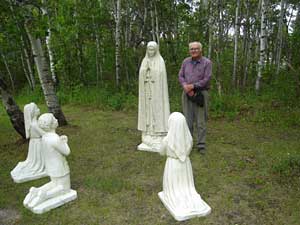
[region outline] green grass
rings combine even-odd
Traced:
[[[68,158],[71,171],[72,188],[78,191],[78,199],[59,208],[41,215],[35,215],[23,207],[22,202],[30,187],[42,185],[47,182],[47,178],[20,184],[15,184],[10,177],[9,173],[18,162],[26,158],[28,143],[20,141],[19,137],[13,129],[4,111],[0,108],[0,224],[20,224],[24,225],[55,224],[90,224],[103,224],[107,225],[124,224],[187,224],[192,225],[201,224],[205,225],[262,224],[286,225],[299,224],[300,218],[300,192],[298,182],[300,173],[297,173],[298,163],[289,163],[287,156],[291,155],[296,157],[300,150],[300,136],[299,127],[295,126],[288,127],[270,123],[267,127],[264,122],[256,123],[250,120],[237,119],[233,120],[211,118],[208,124],[207,154],[203,157],[194,150],[190,156],[192,162],[195,184],[197,190],[205,201],[212,207],[212,213],[206,218],[195,218],[182,223],[176,222],[160,202],[157,193],[162,190],[162,177],[166,158],[158,154],[136,151],[136,147],[140,140],[140,133],[136,130],[137,114],[134,110],[122,111],[103,110],[98,107],[67,105],[62,108],[70,124],[58,129],[58,133],[68,135],[71,154]],[[296,183],[281,178],[293,174],[292,180]],[[291,173],[285,172],[291,169],[290,164],[294,166]],[[42,112],[45,112],[45,107],[41,106]]]

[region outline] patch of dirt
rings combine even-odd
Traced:
[[[12,209],[0,209],[0,224],[3,225],[10,225],[15,224],[19,219],[20,221],[20,215],[16,210]]]

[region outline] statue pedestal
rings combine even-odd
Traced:
[[[137,150],[143,151],[154,152],[159,152],[159,145],[155,146],[155,145],[151,147],[148,145],[144,143],[142,143],[138,145]]]
[[[20,172],[21,173],[12,173],[11,171],[11,176],[15,183],[21,183],[29,181],[34,180],[41,178],[48,176],[47,175],[45,171],[42,172],[30,175],[24,175]]]
[[[29,208],[29,207],[25,205],[26,208],[30,209],[33,213],[40,214],[41,214],[50,210],[58,207],[77,198],[77,192],[74,190],[70,189],[69,191],[63,194],[47,200],[39,204],[32,208]]]
[[[138,145],[137,150],[143,151],[154,152],[158,152],[160,151],[161,143],[166,134],[152,135],[148,134],[143,132],[142,135],[142,143]]]
[[[211,210],[210,206],[208,206],[206,202],[204,202],[201,198],[198,200],[202,201],[202,203],[203,207],[198,209],[197,210],[186,213],[172,208],[165,199],[164,197],[164,193],[163,192],[159,192],[158,195],[160,199],[164,205],[168,210],[174,218],[174,219],[178,221],[182,221],[195,217],[199,217],[208,216],[206,215],[210,214]]]

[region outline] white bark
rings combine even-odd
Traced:
[[[57,78],[56,76],[55,69],[54,58],[51,46],[51,30],[52,29],[48,28],[48,35],[46,37],[46,44],[48,52],[50,64],[50,69],[53,81],[56,85],[57,82]]]
[[[266,15],[265,0],[262,0],[261,3],[261,19],[260,38],[260,57],[258,63],[258,70],[255,86],[256,93],[260,91],[260,81],[262,77],[262,72],[265,62],[265,54],[266,44],[265,40],[266,32]]]
[[[209,35],[208,52],[208,58],[211,59],[212,55],[212,43],[213,39],[212,41],[213,35],[213,9],[212,11],[213,5],[213,0],[209,0],[209,17],[208,21],[209,25]]]
[[[276,47],[277,45],[276,52],[276,77],[279,73],[279,72],[281,61],[281,51],[282,47],[283,29],[283,19],[285,12],[285,7],[286,3],[285,0],[281,0],[281,8],[279,21],[278,26],[277,42]]]
[[[53,113],[56,118],[57,118],[60,125],[65,125],[68,123],[67,122],[64,115],[62,111],[56,94],[54,85],[49,69],[49,63],[48,63],[43,51],[42,44],[41,40],[38,38],[33,38],[26,26],[25,27],[29,38],[34,56],[34,60],[37,68],[38,74],[43,91],[45,98],[46,104],[50,112]]]
[[[115,59],[116,83],[117,88],[120,84],[120,46],[121,48],[120,43],[120,16],[121,0],[116,0],[115,18],[116,27],[115,32]]]
[[[236,81],[237,65],[238,48],[238,44],[239,28],[240,30],[239,23],[239,10],[240,0],[237,0],[236,3],[235,23],[235,27],[234,44],[234,61],[233,68],[232,81],[232,85],[235,89],[236,85]]]

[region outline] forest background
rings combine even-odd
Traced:
[[[183,59],[188,56],[188,42],[199,41],[203,44],[203,55],[211,59],[213,63],[213,70],[210,94],[210,121],[243,122],[271,128],[275,126],[281,130],[300,131],[300,3],[296,0],[237,0],[233,1],[211,0],[188,1],[152,0],[116,0],[112,1],[94,0],[86,1],[74,0],[56,1],[34,0],[0,1],[0,88],[3,107],[0,111],[1,121],[6,124],[9,118],[13,126],[20,135],[24,137],[24,126],[22,108],[26,103],[34,102],[51,112],[58,118],[60,125],[66,125],[69,121],[61,107],[74,110],[89,107],[105,112],[123,112],[131,114],[137,111],[138,81],[139,66],[144,56],[147,42],[154,39],[159,45],[161,54],[165,61],[167,69],[171,111],[181,111],[181,89],[177,76]],[[274,167],[279,176],[287,177],[289,182],[299,182],[300,166],[300,155],[298,147],[290,154],[280,155],[281,158]]]

